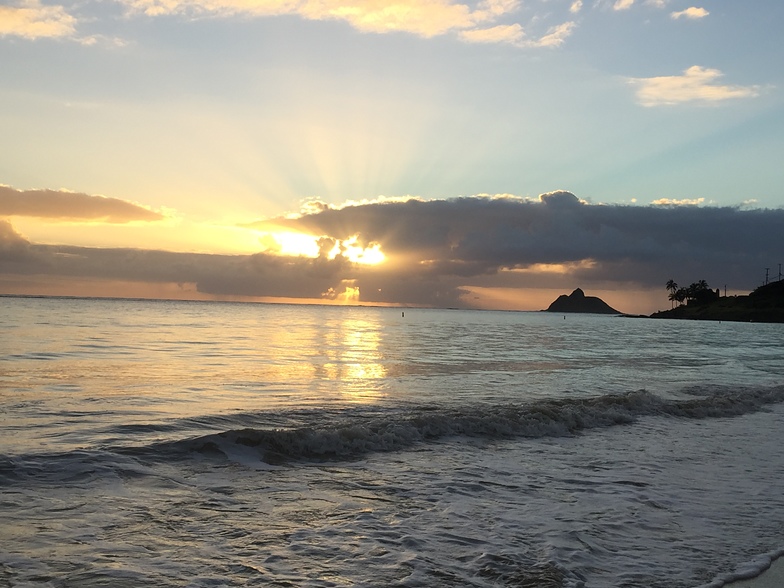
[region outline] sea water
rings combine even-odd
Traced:
[[[2,297],[0,301],[0,585],[68,587],[207,586],[336,586],[719,587],[734,578],[758,572],[784,549],[784,325],[674,321],[586,315],[190,302]]]

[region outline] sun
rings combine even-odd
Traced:
[[[382,252],[378,243],[373,243],[364,248],[359,244],[357,236],[342,242],[339,246],[341,247],[343,256],[352,262],[365,265],[376,265],[382,263],[386,260],[386,256]]]
[[[290,231],[277,231],[273,232],[263,232],[258,236],[264,252],[277,255],[316,258],[323,253],[320,241],[326,237]],[[377,265],[383,263],[386,259],[379,243],[371,243],[365,247],[360,244],[359,236],[356,235],[344,240],[327,238],[334,242],[334,246],[326,254],[327,259],[335,259],[339,254],[353,263],[365,265]]]
[[[281,231],[279,232],[265,232],[260,235],[259,240],[263,248],[264,252],[286,256],[298,256],[314,258],[318,257],[320,250],[317,239],[310,235],[302,233],[287,231]]]

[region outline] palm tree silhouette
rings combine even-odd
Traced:
[[[666,288],[670,293],[668,297],[672,304],[673,309],[674,307],[674,302],[677,298],[676,297],[676,293],[678,289],[677,283],[673,279],[669,279],[666,284]]]

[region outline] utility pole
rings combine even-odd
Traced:
[[[782,277],[782,270],[781,272],[782,265],[780,262],[778,265],[779,270],[778,281],[781,281]]]
[[[765,285],[769,284],[768,283],[769,277],[769,269],[771,268],[765,268],[766,270]]]

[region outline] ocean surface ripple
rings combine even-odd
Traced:
[[[507,313],[379,309],[98,300],[4,298],[0,329],[0,428],[0,585],[25,587],[408,586],[587,588],[722,588],[729,580],[756,574],[784,550],[784,382],[784,333],[779,325],[699,323]]]

